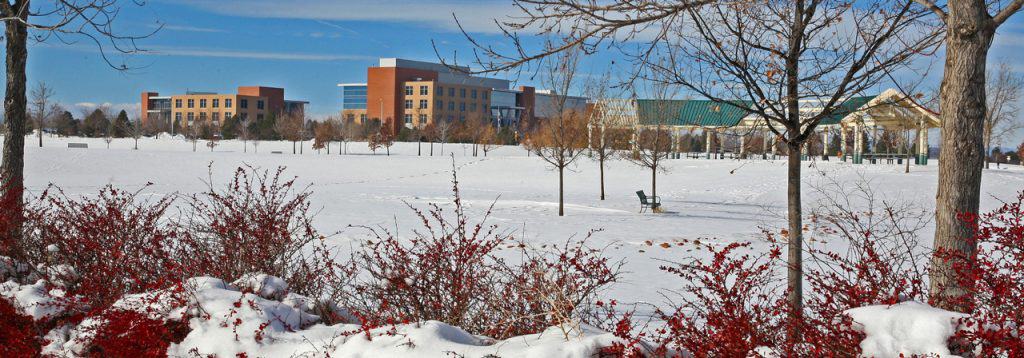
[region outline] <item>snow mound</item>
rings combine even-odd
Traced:
[[[866,334],[866,338],[860,344],[862,356],[889,357],[920,355],[938,355],[942,357],[953,357],[949,350],[947,341],[958,329],[959,321],[969,315],[944,310],[914,301],[908,301],[893,305],[879,305],[856,308],[845,311],[854,321],[854,328]]]
[[[278,277],[253,273],[227,285],[218,279],[206,278],[191,279],[190,284],[197,289],[191,294],[193,306],[189,321],[190,332],[181,343],[170,345],[168,356],[213,355],[224,357],[243,355],[252,356],[410,357],[418,358],[459,356],[478,357],[493,355],[505,357],[591,357],[617,340],[613,335],[590,327],[583,327],[566,331],[553,327],[540,334],[516,337],[502,341],[475,336],[457,327],[435,321],[368,329],[356,324],[323,325],[318,315],[311,314],[318,301],[286,291],[288,286]],[[352,316],[333,305],[320,302],[322,306],[334,310],[342,317]]]
[[[8,299],[12,304],[25,314],[37,320],[56,315],[63,311],[62,306],[58,301],[65,296],[64,291],[59,289],[48,289],[47,281],[43,280],[39,280],[32,284],[22,285],[12,280],[0,284],[0,297]]]

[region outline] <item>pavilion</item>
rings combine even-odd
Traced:
[[[912,155],[916,143],[915,164],[926,165],[929,157],[928,129],[940,127],[939,118],[935,113],[923,107],[914,100],[892,88],[877,95],[853,97],[843,102],[835,113],[820,121],[815,130],[817,136],[804,146],[802,157],[809,158],[814,153],[820,153],[823,160],[828,160],[833,139],[839,139],[838,156],[844,161],[860,164],[866,160],[874,164],[883,159],[889,162],[901,162]],[[702,133],[705,158],[724,158],[728,150],[733,156],[749,157],[748,139],[758,137],[761,141],[761,157],[778,156],[778,138],[768,130],[764,119],[745,110],[752,104],[748,101],[721,102],[708,100],[693,100],[613,99],[599,102],[596,106],[601,109],[601,120],[593,125],[635,128],[639,130],[665,129],[677,139],[687,134]],[[809,115],[821,110],[813,101],[803,101],[801,111]],[[879,132],[889,132],[885,139]],[[678,139],[674,151],[679,151]],[[847,139],[853,135],[852,143]]]

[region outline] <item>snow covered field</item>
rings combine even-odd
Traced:
[[[387,226],[407,235],[418,223],[404,203],[422,207],[431,202],[448,203],[451,193],[452,153],[457,167],[464,200],[476,216],[495,201],[492,222],[526,237],[533,244],[560,243],[573,235],[581,236],[593,229],[603,229],[589,241],[594,246],[607,246],[609,255],[627,261],[625,280],[606,294],[625,302],[640,301],[661,302],[660,292],[673,287],[674,278],[657,270],[660,264],[690,255],[685,247],[658,245],[684,239],[713,238],[721,243],[758,238],[761,227],[779,228],[785,207],[785,161],[680,159],[668,161],[668,173],[658,175],[658,190],[667,214],[638,213],[637,189],[650,193],[650,173],[621,160],[609,163],[606,173],[608,199],[599,201],[597,164],[585,157],[566,176],[566,217],[557,217],[557,174],[519,147],[502,147],[485,157],[471,157],[468,145],[445,144],[445,156],[435,143],[435,156],[417,156],[417,143],[397,143],[388,157],[381,151],[372,156],[364,143],[348,143],[349,155],[338,155],[338,143],[333,144],[330,155],[313,151],[307,141],[303,155],[293,155],[291,142],[261,142],[255,154],[251,145],[244,154],[241,141],[223,141],[211,152],[202,140],[196,153],[191,143],[178,138],[141,139],[135,151],[132,139],[117,139],[108,147],[102,139],[45,137],[43,148],[37,148],[34,137],[27,140],[26,177],[28,188],[36,193],[52,182],[71,194],[91,194],[107,183],[124,188],[138,188],[149,182],[154,184],[144,192],[157,196],[172,193],[192,193],[205,189],[209,166],[215,186],[224,183],[236,167],[246,164],[264,168],[287,167],[286,174],[297,176],[302,184],[310,184],[318,227],[344,250],[367,238],[366,231],[349,225]],[[849,185],[866,179],[886,199],[914,202],[929,208],[933,207],[936,183],[936,160],[926,167],[912,166],[910,174],[904,174],[902,165],[854,165],[830,162],[806,162],[803,182],[813,185],[834,178]],[[1024,188],[1024,169],[1016,168],[986,170],[983,180],[982,210],[989,210]],[[812,203],[818,195],[805,185],[805,203]],[[88,143],[89,149],[68,149],[68,142]],[[422,145],[423,154],[429,154],[429,144]],[[930,232],[922,239],[928,244]]]

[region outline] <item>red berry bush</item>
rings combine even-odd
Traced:
[[[585,240],[567,242],[564,246],[537,251],[498,226],[486,224],[490,208],[478,223],[471,224],[460,197],[457,178],[453,178],[453,203],[450,216],[441,205],[432,204],[427,212],[410,207],[420,219],[422,227],[405,240],[383,228],[369,228],[373,237],[353,258],[360,279],[355,285],[351,302],[370,323],[376,325],[435,320],[458,326],[472,333],[498,338],[538,332],[548,327],[573,324],[600,290],[618,279],[618,263],[609,262],[599,251],[585,246]],[[507,257],[520,257],[515,262]]]

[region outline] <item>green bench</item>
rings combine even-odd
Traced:
[[[640,201],[641,208],[639,213],[643,213],[645,209],[649,209],[654,210],[658,209],[661,205],[660,198],[656,196],[649,197],[641,190],[636,192],[637,195]]]

